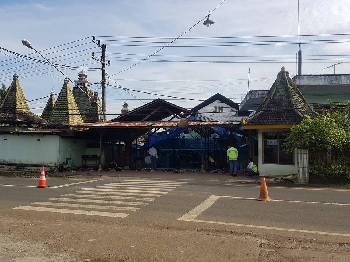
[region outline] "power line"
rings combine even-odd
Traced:
[[[204,36],[185,37],[181,37],[182,40],[199,40],[206,39],[204,40],[213,39],[213,40],[220,39],[239,39],[260,38],[296,38],[296,40],[299,36],[302,37],[324,37],[345,36],[350,36],[350,33],[334,33],[332,34],[312,34],[290,35],[255,35],[233,36],[214,36],[210,37]],[[111,38],[132,39],[159,39],[170,40],[174,38],[170,36],[166,37],[148,36],[120,36],[104,35],[96,36],[96,37],[101,38]]]
[[[167,47],[168,47],[174,43],[184,35],[191,31],[192,29],[207,18],[207,16],[206,16],[198,21],[188,29],[180,34],[180,35],[170,41],[171,42],[166,43],[166,45],[162,46],[154,52],[143,59],[133,64],[127,68],[120,71],[115,74],[114,74],[111,76],[117,75],[123,72],[127,71],[143,62],[147,60],[151,57],[155,55]],[[226,0],[222,0],[220,4],[213,9],[210,13],[212,13],[223,4]]]

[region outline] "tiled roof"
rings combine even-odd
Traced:
[[[84,122],[89,123],[93,123],[98,122],[100,121],[100,117],[102,114],[102,106],[97,92],[94,92],[94,93],[88,112],[86,113],[85,120]]]
[[[75,99],[77,105],[81,114],[81,118],[82,117],[84,121],[87,116],[86,116],[88,113],[90,109],[91,103],[93,99],[94,94],[93,93],[90,89],[84,86],[79,85],[77,85],[73,87],[73,95]]]
[[[36,115],[32,113],[29,107],[19,82],[18,76],[16,73],[13,77],[13,81],[8,89],[2,104],[0,108],[0,122],[5,123],[23,122],[24,123],[44,123],[43,119]]]
[[[64,84],[60,92],[48,122],[51,125],[66,125],[79,124],[83,122],[81,115],[80,117],[80,112],[77,105],[72,92],[68,84],[69,80],[65,78]]]
[[[73,89],[73,94],[78,107],[82,118],[84,122],[98,122],[100,117],[102,113],[102,109],[101,102],[96,91],[95,94],[90,88],[91,83],[87,80],[87,74],[84,70],[78,73],[78,80],[76,80]]]
[[[50,95],[49,100],[48,100],[44,109],[42,113],[41,117],[47,121],[48,121],[48,120],[52,113],[55,103],[55,97],[53,91]]]
[[[282,67],[281,71],[279,72],[275,81],[264,100],[255,113],[247,119],[244,125],[290,125],[299,124],[303,119],[315,117],[318,114],[312,110],[295,84],[289,76],[288,72]]]

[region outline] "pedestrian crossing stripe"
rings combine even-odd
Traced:
[[[120,218],[124,218],[128,216],[128,214],[126,213],[115,213],[107,212],[93,211],[79,210],[65,209],[61,209],[46,207],[26,206],[20,206],[13,209],[18,209],[30,211],[42,211],[58,213],[71,214],[80,215],[99,216],[109,217]]]
[[[93,203],[104,204],[108,204],[127,205],[136,206],[141,205],[146,205],[149,203],[141,202],[142,201],[138,202],[118,201],[103,200],[89,199],[81,199],[65,198],[61,197],[59,198],[51,198],[48,200],[55,201],[71,202],[88,203]]]
[[[143,188],[147,189],[148,188],[154,188],[154,186],[152,185],[147,185],[133,184],[127,183],[129,184],[123,183],[118,184],[114,183],[109,183],[111,184],[105,184],[109,186],[127,187]],[[179,185],[158,185],[156,186],[160,189],[173,189],[177,187]]]
[[[118,188],[125,189],[137,189],[147,191],[155,190],[162,191],[170,191],[176,188],[178,186],[166,187],[159,187],[143,186],[125,185],[118,185]],[[108,185],[100,186],[98,187],[105,188],[115,188],[116,186],[117,185],[113,185],[107,184]]]
[[[82,191],[76,191],[76,193],[88,193],[98,195],[114,195],[127,196],[131,195],[138,196],[157,197],[159,197],[162,195],[156,194],[142,193],[128,192],[124,192],[112,191],[105,189],[84,188],[83,189],[82,187]]]
[[[81,195],[77,194],[65,194],[64,197],[84,198],[90,198],[88,197],[95,199],[113,199],[118,200],[116,199],[122,200],[126,200],[130,199],[138,201],[154,201],[155,198],[142,198],[130,196],[121,196],[115,195],[111,196],[105,195],[107,196],[100,195],[82,194]]]
[[[65,202],[60,203],[48,202],[33,202],[32,205],[51,206],[56,205],[54,206],[63,207],[82,208],[98,209],[103,210],[109,210],[128,211],[136,211],[141,208],[137,207],[125,207],[113,206],[91,205],[83,204],[85,205],[80,204],[64,203]]]
[[[133,188],[127,189],[120,189],[115,187],[105,186],[96,186],[96,188],[109,189],[113,191],[124,192],[135,192],[137,193],[144,192],[158,194],[167,194],[169,190],[167,191],[152,190],[148,190],[132,189]]]
[[[132,212],[139,210],[143,206],[150,204],[157,198],[163,196],[173,190],[188,182],[181,182],[166,180],[138,179],[125,179],[118,183],[110,183],[99,186],[91,187],[83,187],[71,194],[64,194],[59,197],[50,198],[45,202],[34,202],[27,206],[18,206],[13,209],[21,210],[70,214],[119,218],[125,218]]]

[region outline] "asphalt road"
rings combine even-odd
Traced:
[[[267,179],[268,191],[271,201],[267,202],[257,201],[260,189],[260,181],[243,177],[231,178],[225,174],[153,172],[125,172],[87,173],[72,173],[65,177],[47,177],[47,188],[37,188],[39,178],[23,177],[0,177],[0,206],[3,229],[0,234],[6,241],[0,241],[0,247],[8,251],[1,243],[27,241],[29,245],[41,244],[43,249],[48,251],[39,258],[35,253],[33,261],[73,261],[81,261],[91,253],[85,261],[256,261],[313,261],[329,261],[330,257],[334,261],[350,260],[350,190],[315,188],[275,184]],[[121,241],[120,245],[127,243],[135,238],[150,237],[149,243],[145,244],[136,251],[133,244],[128,245],[133,251],[111,254],[108,245],[99,247],[94,246],[86,250],[76,242],[79,232],[85,232],[104,225],[103,229],[84,237],[92,242],[99,238]],[[186,242],[191,241],[188,245],[193,247],[186,258],[172,254],[175,240]],[[0,257],[2,262],[7,259],[33,257],[32,252],[17,252],[14,248],[10,256]],[[46,233],[58,228],[62,244],[53,240],[48,241]],[[127,231],[127,236],[123,235],[123,240],[117,240],[108,234],[117,228]],[[232,254],[224,248],[234,235],[239,239]],[[224,244],[217,243],[221,250],[219,256],[216,249],[209,252],[210,244],[214,245],[218,235]],[[155,255],[148,246],[156,242],[164,250]],[[254,251],[246,250],[245,240],[255,247]],[[38,229],[24,228],[26,223],[36,225]],[[160,231],[166,230],[166,236],[156,238]],[[193,243],[192,236],[198,237],[198,243]],[[17,228],[7,232],[6,227]],[[200,253],[207,253],[204,260]],[[40,234],[35,234],[35,230],[41,230]],[[308,252],[297,252],[298,248]],[[275,250],[272,256],[269,250]],[[27,249],[19,246],[19,250]],[[75,230],[81,226],[80,231]]]

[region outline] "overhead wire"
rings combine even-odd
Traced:
[[[14,56],[4,61],[1,61],[0,68],[3,67],[4,68],[0,73],[1,78],[5,78],[12,79],[12,72],[11,75],[6,71],[13,71],[13,67],[15,67],[15,70],[18,74],[20,72],[22,78],[38,75],[49,74],[55,72],[57,72],[50,67],[43,66],[46,64],[53,64],[58,67],[67,69],[74,70],[78,69],[81,64],[86,64],[87,61],[90,66],[92,60],[91,57],[91,50],[96,49],[95,46],[86,48],[82,50],[81,49],[75,50],[91,42],[77,44],[73,46],[66,46],[69,44],[77,42],[76,40],[66,44],[59,45],[61,46],[65,46],[65,48],[59,50],[51,48],[45,50],[51,50],[51,52],[45,53],[45,57],[50,54],[52,55],[48,59],[51,63],[42,59],[38,59],[34,57],[35,53],[30,55],[23,55],[5,48],[0,47],[0,50],[7,54]],[[28,100],[31,102],[47,98],[49,96],[45,96],[32,100]],[[65,61],[69,61],[69,64],[59,64]],[[28,60],[35,63],[28,64],[25,60]],[[84,55],[88,55],[89,59],[84,59]],[[89,69],[88,67],[87,71],[96,70],[96,68]],[[86,38],[77,41],[80,41],[85,39],[92,38],[90,37]],[[59,54],[53,57],[52,54]],[[63,50],[66,53],[61,54]]]
[[[88,37],[83,37],[83,38],[71,41],[67,43],[65,43],[55,46],[40,50],[44,52],[48,50],[49,50],[63,46],[64,46],[74,43],[81,41],[86,40],[90,38],[92,39],[92,36],[86,36]]]
[[[151,62],[159,62],[163,63],[166,62],[173,63],[177,62],[198,63],[203,63],[204,61],[189,60],[180,61],[176,60],[164,59],[153,60],[149,58],[154,57],[163,57],[158,54],[162,49],[157,52],[145,57]],[[262,38],[271,38],[276,36],[243,36],[241,37],[208,37],[204,38],[186,37],[181,37],[182,40],[191,39],[222,39],[227,40],[238,38],[247,38],[251,37]],[[326,39],[322,40],[310,40],[309,43],[311,44],[320,42],[323,43],[325,42],[330,44],[345,43],[349,42],[350,40],[347,39],[343,40],[339,40]],[[274,40],[270,41],[266,41],[254,42],[258,45],[263,44],[277,45],[284,44],[294,44],[295,41],[283,41]],[[258,60],[235,61],[237,63],[253,63],[254,61],[257,63],[278,63],[286,61],[275,59],[267,60],[263,60]],[[301,35],[305,37],[328,36],[349,36],[349,33],[342,33],[340,34],[331,34],[309,35]],[[216,58],[220,57],[225,58],[232,58],[236,56],[186,56],[192,58]],[[251,41],[225,41],[228,43],[234,43],[242,45],[246,44],[255,43]],[[320,63],[324,61],[331,61],[328,59],[323,59],[325,60],[314,58],[316,59],[310,59],[310,63]],[[53,47],[45,50],[50,50],[54,52],[47,53],[48,54],[55,54],[59,51],[55,52],[52,49],[62,46],[68,45],[68,43]],[[228,63],[228,61],[221,61],[217,60],[215,61],[205,61],[204,62],[209,63]],[[31,61],[35,61],[35,58],[21,57],[24,55],[19,54],[21,59],[27,59]],[[327,55],[327,54],[323,57],[347,57],[340,55]],[[84,40],[91,38],[87,37],[80,40],[73,41],[69,43],[75,43]],[[203,47],[215,47],[215,45],[204,44]],[[77,65],[81,62],[85,62],[87,60],[75,61]],[[284,35],[286,36],[277,36],[283,38],[288,37],[296,37],[292,36]],[[75,45],[75,48],[82,46],[86,44]],[[71,48],[67,47],[62,50],[70,50],[74,48]],[[70,59],[70,57],[66,55],[68,57],[67,60],[59,60],[62,61],[66,61]],[[288,61],[288,63],[295,63],[295,61]],[[58,55],[60,56],[55,56],[55,58],[60,57],[65,55]],[[94,68],[89,70],[100,70],[96,68]],[[70,67],[74,70],[78,67]],[[129,89],[129,91],[138,92],[131,89]],[[147,37],[136,37],[140,39]],[[186,45],[181,45],[181,47],[187,47]],[[78,53],[82,51],[72,52],[73,53]],[[13,62],[12,64],[16,64],[19,62]],[[129,59],[124,61],[133,61]],[[142,62],[142,59],[136,62]],[[149,94],[154,95],[154,94],[149,92]],[[169,39],[175,39],[170,37],[169,37]],[[30,68],[26,69],[30,71]],[[166,42],[162,41],[165,43],[170,43]],[[192,45],[188,47],[193,47]],[[172,99],[170,97],[167,99]],[[40,63],[45,62],[41,61]],[[234,62],[229,61],[230,63]],[[174,38],[177,40],[178,38]],[[200,20],[203,21],[204,19]],[[172,98],[175,99],[179,98]],[[61,66],[64,67],[64,65]],[[120,79],[117,80],[120,81]]]
[[[198,21],[188,29],[180,34],[180,35],[170,41],[171,42],[166,43],[166,45],[162,46],[151,54],[146,57],[143,59],[120,71],[115,74],[111,75],[112,78],[114,75],[118,75],[133,68],[134,67],[147,60],[151,57],[162,51],[164,49],[170,46],[174,43],[184,35],[191,31],[196,26],[207,18],[207,16],[206,16]],[[211,12],[212,13],[223,4],[226,0],[222,0],[220,4],[214,8]]]
[[[0,71],[0,75],[4,78],[12,79],[12,73],[13,69],[23,77],[33,75],[40,75],[40,73],[33,73],[33,71],[42,71],[42,74],[52,73],[52,71],[48,70],[45,64],[49,64],[45,60],[34,57],[35,54],[23,55],[5,48],[0,47],[0,51],[11,58],[4,60],[0,61],[0,68],[4,68]],[[52,63],[59,68],[68,69],[73,71],[78,69],[81,65],[87,63],[91,64],[91,51],[97,48],[95,46],[76,50],[77,48],[92,42],[86,42],[86,39],[92,38],[90,37],[84,38],[60,45],[58,47],[66,47],[58,51],[56,47],[52,47],[44,50],[56,50],[56,51],[50,53],[59,52],[63,50],[73,50],[67,53],[61,54],[61,53],[56,56],[50,57],[49,58]],[[86,71],[95,71],[97,68],[87,68]],[[72,46],[72,43],[76,43],[85,40],[85,42]],[[33,62],[29,67],[25,60]],[[89,59],[83,58],[88,55]],[[66,64],[61,63],[66,61]]]
[[[239,38],[237,39],[256,38],[298,38],[298,36],[305,37],[324,37],[345,36],[350,36],[350,32],[348,33],[339,33],[323,34],[325,33],[317,34],[311,34],[289,35],[254,35],[232,36],[194,36],[188,37],[184,36],[180,38],[183,40],[202,39],[234,39]],[[165,39],[170,40],[175,38],[171,36],[164,37],[164,36],[157,37],[153,36],[124,36],[101,35],[95,37],[102,38],[117,38],[128,39],[126,38],[134,39],[132,38],[139,39]]]
[[[119,89],[125,91],[131,92],[135,92],[144,94],[157,96],[162,97],[177,99],[187,100],[194,101],[198,101],[198,99],[190,98],[188,98],[173,96],[161,94],[157,94],[142,90],[133,89],[129,88],[123,87],[120,85],[113,85],[109,84],[107,85],[115,89]]]

